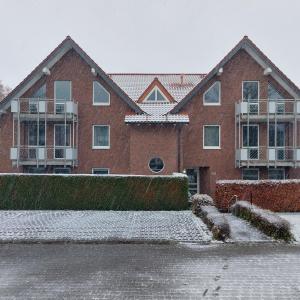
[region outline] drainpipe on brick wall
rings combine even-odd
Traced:
[[[181,129],[182,129],[180,125],[179,125],[177,133],[177,172],[181,173]]]

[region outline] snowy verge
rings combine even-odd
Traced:
[[[259,229],[266,234],[276,239],[282,239],[280,240],[290,241],[294,239],[291,230],[289,222],[285,220],[271,211],[262,209],[254,205],[252,205],[246,201],[238,201],[230,208],[231,212],[235,215],[250,222],[251,224]]]

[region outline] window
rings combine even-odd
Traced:
[[[285,171],[284,169],[276,168],[277,169],[273,168],[275,169],[269,169],[268,172],[268,178],[272,180],[281,180],[285,179]]]
[[[55,124],[54,127],[54,158],[57,159],[61,159],[65,158],[66,147],[70,147],[71,143],[71,129],[70,124],[65,125],[63,124]]]
[[[108,175],[109,173],[109,169],[107,168],[93,168],[92,170],[92,174],[103,175]]]
[[[275,124],[270,124],[269,127],[269,147],[276,147],[276,159],[279,160],[284,160],[287,154],[284,148],[285,146],[285,124],[281,123],[278,123],[276,127],[276,143],[275,140]]]
[[[259,180],[259,170],[257,169],[243,169],[242,174],[243,180]]]
[[[145,99],[147,101],[168,101],[167,99],[159,89],[158,87],[154,87],[154,88]]]
[[[164,167],[164,163],[161,158],[155,157],[157,158],[152,158],[149,162],[149,168],[150,168],[152,172],[158,173],[158,172],[162,171],[162,170]]]
[[[275,89],[273,85],[269,83],[268,86],[268,99],[273,100],[282,100],[284,97]]]
[[[204,134],[203,143],[203,148],[206,149],[220,149],[220,126],[218,125],[205,125],[203,128],[203,136]]]
[[[258,128],[259,129],[258,125],[243,125],[243,147],[258,147],[258,143],[259,139],[258,138],[259,132]]]
[[[281,114],[283,114],[285,111],[285,106],[284,99],[283,95],[278,92],[274,87],[274,86],[269,83],[268,86],[268,99],[272,101],[274,101],[274,99],[277,103],[276,104],[276,113]]]
[[[55,81],[54,87],[55,93],[56,109],[56,113],[63,113],[64,111],[65,103],[66,101],[70,101],[72,97],[71,88],[71,81]]]
[[[110,127],[107,125],[94,125],[93,128],[93,149],[109,149],[110,147]]]
[[[38,128],[38,123],[35,121],[30,121],[28,124],[28,144],[31,146],[44,146],[45,144],[45,123],[43,122],[39,122],[39,131]]]
[[[43,85],[32,94],[32,98],[46,98],[46,84]]]
[[[221,83],[220,85],[220,81],[216,82],[204,93],[203,97],[204,101],[204,105],[220,105]]]
[[[45,124],[44,122],[40,122],[39,124],[35,121],[31,121],[28,125],[28,143],[29,147],[28,152],[28,158],[31,159],[37,159],[37,153],[38,155],[37,147],[40,146],[45,146]],[[38,130],[38,125],[39,125],[39,129]]]
[[[71,173],[71,169],[66,167],[67,168],[54,168],[54,173],[57,174],[69,174]]]
[[[46,84],[44,84],[37,90],[33,93],[31,98],[29,102],[29,112],[32,113],[37,113],[38,109],[38,101],[40,100],[44,100],[46,97]]]
[[[259,95],[259,82],[257,81],[244,81],[243,84],[243,101],[249,102],[249,113],[252,114],[258,114],[259,110],[259,101],[258,103]]]
[[[45,167],[29,167],[25,169],[25,173],[40,174],[46,174],[47,172]]]
[[[258,100],[259,98],[259,82],[257,81],[244,81],[243,84],[243,100],[249,101],[247,100]]]
[[[249,148],[248,153],[248,159],[258,159],[259,157],[259,126],[257,125],[243,125],[243,131],[242,129],[243,138],[242,136],[243,144],[243,148]]]
[[[275,124],[269,124],[269,146],[272,147],[284,147],[285,145],[285,124],[281,123],[278,123],[276,127],[276,144],[275,141]]]
[[[93,83],[93,104],[96,105],[109,105],[110,103],[110,95],[109,93],[99,82],[95,81]]]

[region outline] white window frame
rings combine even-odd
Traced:
[[[221,149],[221,125],[213,124],[209,124],[211,125],[203,125],[203,149],[210,150],[217,150]],[[219,129],[219,146],[205,146],[205,127],[218,127]]]
[[[71,138],[72,134],[71,129],[71,124],[64,124],[58,123],[60,124],[54,124],[54,143],[53,142],[54,148],[54,154],[53,152],[54,159],[59,160],[65,160],[66,158],[67,157],[60,158],[56,158],[55,153],[56,148],[59,149],[64,149],[64,150],[68,148],[72,148],[71,141],[72,141]],[[55,128],[58,126],[66,126],[70,128],[70,138],[69,142],[70,146],[56,146],[55,140],[56,141],[55,137],[56,133],[56,129]],[[66,151],[64,151],[64,154],[66,154]]]
[[[57,113],[57,104],[63,104],[64,106],[64,113],[66,109],[66,102],[68,101],[72,101],[72,96],[73,98],[72,91],[72,81],[70,80],[55,80],[54,83],[54,100],[55,104],[54,107],[54,112]],[[62,82],[60,81],[65,81],[70,82],[70,100],[66,100],[65,102],[61,101],[58,100],[64,100],[62,99],[57,99],[56,96],[56,83],[58,82]]]
[[[93,83],[93,106],[110,106],[110,94],[104,86],[98,81],[94,80]],[[94,95],[95,97],[94,88],[95,90],[94,86],[95,84],[99,84],[105,91],[108,95],[108,97],[109,99],[107,103],[103,103],[95,102],[95,100]]]
[[[72,101],[72,95],[73,97],[72,92],[72,81],[70,80],[55,80],[54,83],[54,93],[55,103],[57,99],[56,99],[56,83],[59,82],[65,81],[66,82],[70,82],[70,101]],[[62,99],[58,99],[59,100],[64,100]],[[58,103],[60,103],[59,101]]]
[[[244,179],[244,171],[247,170],[252,170],[257,171],[257,175],[258,175],[256,180],[260,180],[260,172],[259,168],[243,168],[242,171],[242,180],[251,180],[249,179]],[[250,181],[255,181],[253,180],[252,180]]]
[[[259,160],[260,156],[260,152],[259,154],[260,148],[260,129],[259,124],[243,124],[242,126],[242,148],[245,149],[257,149],[258,153],[258,157],[254,159],[252,159],[248,158],[248,154],[247,153],[247,158],[250,160]],[[243,128],[248,126],[253,126],[257,127],[258,137],[257,136],[258,141],[257,142],[257,146],[245,146],[243,145],[244,143],[243,144],[244,139]]]
[[[92,149],[110,149],[110,125],[105,125],[99,124],[101,125],[96,124],[92,126]],[[95,127],[108,127],[108,146],[95,146],[94,141],[94,131]]]
[[[285,168],[277,168],[277,170],[279,170],[283,171],[283,178],[285,179],[286,178],[285,175],[286,175]],[[270,176],[269,177],[270,170],[275,170],[272,168],[270,169],[269,167],[268,172],[268,178],[269,180],[273,180],[275,179],[271,179],[269,178]],[[278,180],[277,178],[276,180]]]
[[[109,175],[110,173],[110,169],[109,168],[95,167],[97,168],[92,168],[92,174],[102,176]],[[94,171],[96,170],[106,170],[107,172],[107,174],[95,174]]]
[[[220,106],[221,104],[221,82],[219,81],[215,81],[203,94],[203,105],[206,106]],[[219,98],[218,102],[214,103],[206,102],[205,100],[205,96],[207,93],[215,84],[219,84]]]
[[[154,156],[150,158],[148,162],[148,168],[152,173],[157,174],[162,172],[165,168],[165,163],[163,159],[159,156]],[[163,163],[163,167],[160,171],[156,172],[151,169],[150,164],[151,160],[154,159],[157,158],[161,159],[161,160]]]
[[[243,101],[243,102],[247,102],[248,101],[244,101],[248,99],[244,99],[243,96],[244,95],[243,90],[244,83],[249,82],[257,82],[258,84],[258,99],[256,99],[259,103],[260,95],[260,81],[258,80],[243,80],[242,83],[242,88],[241,86],[242,90],[242,97],[241,97]]]
[[[145,102],[155,103],[168,102],[169,102],[169,101],[165,95],[158,86],[154,86],[154,88],[149,92],[145,98]],[[165,100],[149,100],[148,98],[152,93],[153,91],[157,91],[157,90],[161,93]],[[156,99],[157,97],[157,92],[155,93],[156,95]]]

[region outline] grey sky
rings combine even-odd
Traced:
[[[0,20],[1,35],[0,60],[0,79],[7,85],[14,87],[69,34],[106,72],[176,72],[180,73],[195,72],[206,73],[226,55],[244,35],[248,35],[291,80],[300,86],[300,41],[299,37],[300,21],[300,0],[294,0],[247,0],[206,1],[198,0],[120,0],[106,1],[46,0],[42,1],[24,0],[0,0],[1,15]]]

